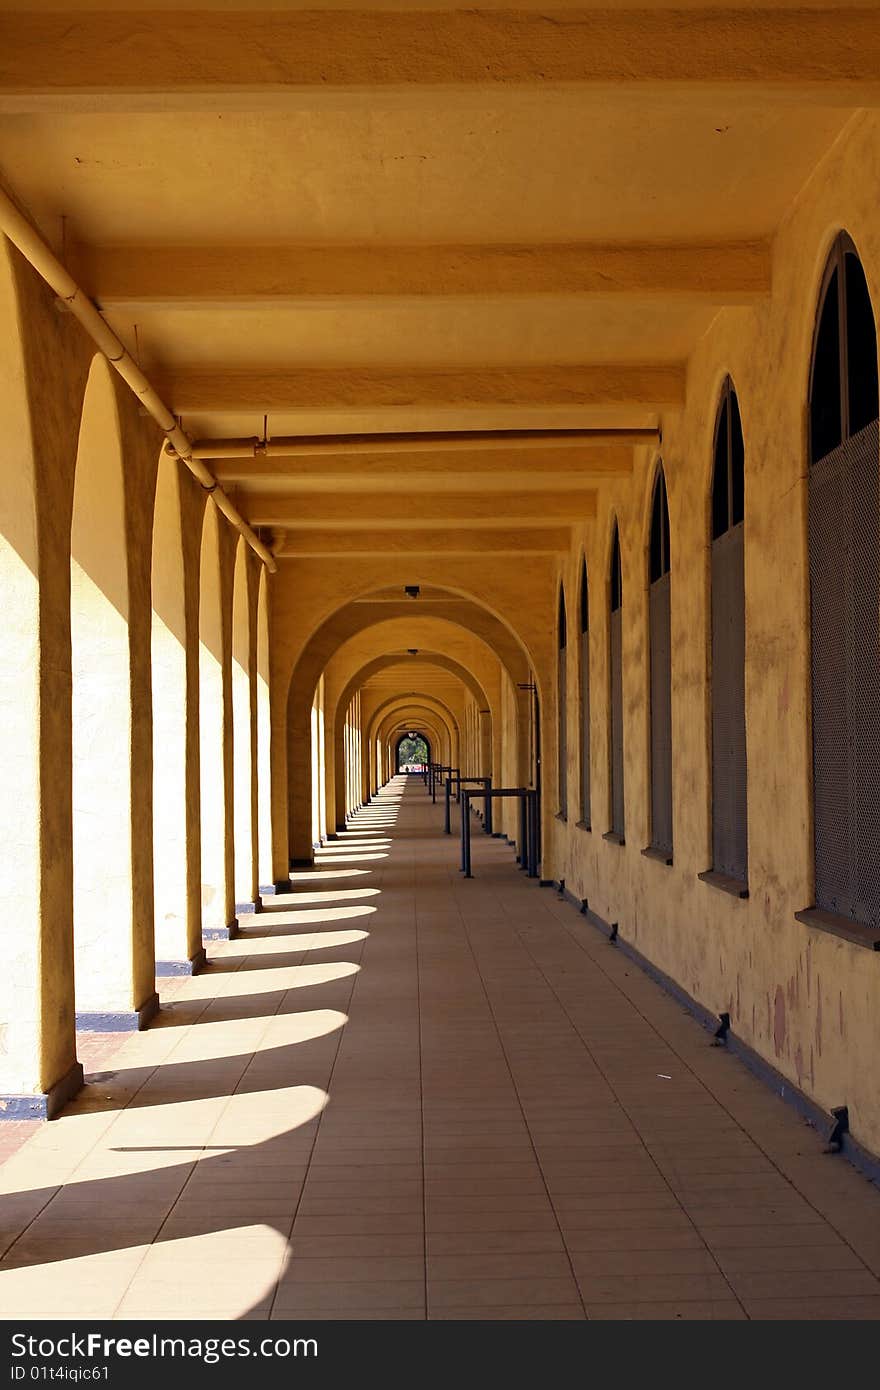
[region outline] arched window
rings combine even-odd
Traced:
[[[745,716],[744,497],[744,442],[737,396],[729,377],[724,383],[716,421],[712,494],[711,594],[712,717],[712,817],[713,873],[735,881],[744,897],[748,878],[746,731]]]
[[[842,234],[831,253],[822,288],[810,386],[809,549],[811,606],[815,906],[875,931],[880,927],[880,590],[880,489],[878,482],[878,388],[876,327],[865,276],[852,242]]]
[[[670,535],[667,492],[662,465],[658,470],[653,493],[649,553],[649,650],[650,684],[651,850],[671,864],[673,848],[672,816],[671,654],[670,607]]]
[[[622,575],[618,526],[615,522],[612,540],[609,592],[610,612],[609,628],[610,718],[611,827],[606,837],[623,844],[625,835],[623,729],[622,628]]]
[[[589,599],[586,563],[582,563],[580,589],[580,738],[581,770],[581,824],[588,829],[591,825],[591,776],[590,711],[590,657],[589,634]]]
[[[567,818],[567,663],[566,659],[567,637],[567,630],[564,589],[560,585],[557,628],[558,640],[557,694],[558,722],[558,787],[559,813],[562,818]]]

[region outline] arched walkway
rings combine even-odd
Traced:
[[[42,1130],[3,1169],[18,1189],[12,1260],[0,1262],[3,1307],[27,1318],[38,1273],[41,1296],[69,1316],[159,1319],[178,1316],[185,1287],[187,1317],[544,1320],[786,1318],[805,1298],[818,1317],[878,1316],[877,1228],[861,1176],[805,1139],[802,1119],[731,1058],[707,1048],[707,1033],[568,904],[515,871],[509,846],[477,834],[472,881],[457,874],[457,850],[419,778],[394,778],[273,907],[244,926],[240,939],[215,944],[215,970],[180,982],[176,1049],[168,1053],[166,1028],[135,1035],[117,1052],[98,1098],[76,1102],[41,1147]],[[29,1208],[39,1154],[39,1205]],[[103,1214],[70,1223],[71,1208]],[[797,1266],[781,1281],[778,1263]]]

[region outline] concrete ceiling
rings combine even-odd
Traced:
[[[182,15],[169,0],[91,0],[87,13],[69,0],[0,1],[0,174],[151,376],[193,438],[269,435],[655,426],[681,403],[687,356],[722,306],[757,302],[770,288],[769,242],[787,208],[857,105],[880,100],[870,25],[876,5],[679,2],[674,16],[658,0],[596,5],[485,5],[477,12],[437,3],[421,15],[402,0],[369,11],[356,4],[190,3]],[[292,554],[336,555],[353,546],[407,550],[563,550],[571,522],[590,518],[601,478],[631,470],[631,447],[525,450],[509,442],[491,451],[347,454],[208,462],[246,516]]]

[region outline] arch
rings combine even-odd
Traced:
[[[673,845],[671,676],[671,619],[670,596],[671,571],[669,509],[664,468],[661,461],[657,468],[652,495],[648,555],[649,587],[650,767],[651,827],[650,850],[667,863],[672,863]]]
[[[376,786],[384,783],[394,772],[391,750],[391,744],[396,734],[414,725],[422,727],[432,738],[432,747],[441,762],[456,766],[458,761],[457,751],[454,745],[455,732],[446,715],[425,704],[417,703],[403,703],[400,708],[387,711],[373,731],[373,735],[378,751]]]
[[[567,755],[567,628],[564,585],[560,582],[557,615],[557,784],[558,812],[561,818],[567,819],[568,798],[567,793],[568,762]]]
[[[716,413],[711,484],[711,719],[712,871],[746,888],[748,875],[747,761],[745,707],[745,592],[744,587],[745,449],[740,408],[734,384],[728,375],[723,384]]]
[[[378,741],[387,752],[391,775],[394,771],[392,748],[396,737],[416,726],[421,728],[430,742],[435,756],[439,754],[439,761],[455,765],[450,750],[451,729],[444,717],[425,706],[415,704],[387,713],[376,730]]]
[[[29,272],[7,240],[0,235],[0,395],[3,407],[2,461],[0,468],[0,595],[4,617],[0,627],[0,757],[3,769],[3,794],[0,798],[0,878],[6,902],[16,909],[6,914],[6,938],[0,982],[0,1017],[5,1025],[0,1053],[0,1093],[14,1114],[12,1098],[26,1096],[32,1113],[52,1113],[81,1086],[82,1072],[75,1055],[73,942],[71,910],[68,683],[65,655],[68,614],[64,515],[41,496],[40,477],[57,475],[60,458],[69,469],[76,438],[46,440],[44,416],[56,432],[57,412],[43,410],[28,340],[44,328],[59,334],[59,318],[47,304],[41,320],[20,280]],[[51,341],[39,341],[41,362],[53,356]]]
[[[325,731],[324,708],[324,680],[322,675],[316,686],[310,712],[310,765],[316,774],[311,777],[311,839],[313,849],[321,844],[327,832],[325,798]]]
[[[402,747],[409,740],[414,746],[405,760],[408,764],[418,764],[425,767],[432,759],[430,742],[421,731],[416,730],[414,739],[409,733],[403,733],[396,739],[394,752],[396,769],[400,773],[403,759],[401,752]]]
[[[248,547],[242,536],[236,543],[233,579],[231,674],[233,741],[234,891],[236,911],[252,909],[257,898],[257,809],[255,687],[256,636],[251,620],[251,567],[248,560]]]
[[[380,703],[370,716],[367,728],[368,737],[372,737],[380,722],[389,714],[408,708],[426,710],[433,712],[444,720],[451,734],[460,737],[460,724],[452,710],[442,701],[435,696],[424,692],[414,691],[401,694],[392,695]]]
[[[623,589],[620,538],[618,522],[615,516],[612,526],[608,578],[609,636],[609,739],[610,761],[610,827],[607,838],[620,844],[625,843],[623,680],[622,657],[623,632],[622,627]]]
[[[443,753],[447,753],[453,766],[457,757],[457,742],[460,736],[460,728],[452,712],[440,702],[423,694],[416,693],[405,697],[394,697],[372,715],[368,725],[368,737],[380,737],[386,742],[389,728],[397,721],[400,725],[430,721],[436,731],[443,730],[446,747]]]
[[[272,856],[271,738],[269,600],[268,588],[269,582],[266,565],[260,565],[257,598],[256,670],[257,776],[258,820],[258,886],[274,887]]]
[[[810,374],[809,411],[809,540],[813,786],[813,854],[816,907],[873,931],[880,929],[880,807],[876,792],[880,777],[880,567],[880,437],[878,433],[878,382],[876,322],[863,269],[852,240],[842,232],[832,247],[821,288]]]
[[[187,713],[189,703],[188,632],[179,466],[161,450],[158,464],[153,519],[151,570],[151,675],[153,718],[153,790],[154,822],[153,845],[154,921],[157,973],[202,959],[201,928],[193,882],[198,876],[193,867],[188,821]]]
[[[220,523],[216,507],[210,499],[204,511],[199,568],[199,681],[201,894],[203,935],[208,939],[228,936],[234,929],[234,911],[231,810],[231,777],[229,697],[230,675],[225,634]]]
[[[332,787],[333,805],[327,808],[330,822],[335,816],[337,829],[342,827],[341,809],[345,802],[345,785],[348,763],[344,755],[343,744],[346,722],[342,712],[347,713],[357,690],[363,691],[371,676],[398,665],[405,669],[412,666],[412,657],[410,653],[392,652],[370,659],[353,673],[335,701],[327,711],[329,748],[333,771]],[[460,662],[440,653],[420,648],[418,653],[419,661],[449,671],[460,679],[481,709],[488,707],[490,711],[491,735],[495,736],[496,722],[492,714],[493,702],[487,691],[473,673]],[[366,780],[370,792],[374,791],[377,783],[368,776]],[[489,765],[494,768],[496,759],[494,749]],[[344,653],[344,647],[336,656],[335,661]],[[500,747],[497,761],[500,768]],[[367,749],[370,760],[374,755]]]
[[[308,808],[312,802],[312,765],[305,731],[317,682],[332,656],[343,643],[369,628],[397,617],[413,618],[412,601],[371,600],[367,597],[359,602],[342,606],[317,629],[301,654],[292,672],[287,692],[288,810],[289,858],[297,863],[306,862],[311,851],[311,836],[307,831]],[[453,625],[480,638],[493,652],[515,681],[529,678],[522,646],[502,622],[486,608],[472,601],[457,598],[431,609],[431,616],[442,618]]]
[[[502,723],[500,710],[502,669],[497,656],[483,640],[445,619],[427,617],[407,620],[400,618],[379,622],[363,630],[340,645],[324,669],[327,696],[328,744],[328,771],[327,786],[329,821],[331,828],[344,799],[341,788],[342,769],[341,742],[343,716],[356,689],[363,687],[373,674],[393,664],[411,665],[415,656],[417,665],[426,665],[455,674],[464,684],[479,707],[491,709],[492,769],[500,769],[502,758]],[[509,736],[517,741],[518,729],[515,718],[508,723]],[[411,649],[411,642],[417,642],[417,652]]]
[[[591,801],[591,747],[590,726],[591,712],[590,689],[590,640],[588,576],[586,558],[582,555],[579,589],[579,629],[580,635],[579,658],[579,714],[580,798],[580,825],[587,830],[591,827],[592,810]]]
[[[84,397],[76,461],[70,543],[73,908],[77,1023],[87,1029],[108,1015],[117,1015],[122,1027],[137,1025],[137,1011],[154,1007],[154,952],[152,906],[148,924],[136,918],[132,854],[133,844],[132,727],[133,685],[129,631],[129,577],[122,437],[114,380],[106,358],[94,357]]]

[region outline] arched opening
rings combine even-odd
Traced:
[[[557,778],[559,815],[563,818],[567,818],[567,627],[564,588],[560,585],[558,603],[557,626],[557,706],[558,720],[557,749],[558,753]]]
[[[40,501],[40,426],[44,416],[55,431],[54,412],[42,410],[41,393],[33,391],[23,338],[28,329],[23,319],[12,246],[0,236],[0,378],[3,401],[2,467],[0,471],[0,590],[3,618],[0,628],[0,763],[3,769],[3,794],[0,798],[0,883],[8,906],[0,987],[0,1091],[9,1117],[15,1114],[11,1097],[26,1096],[35,1113],[49,1113],[78,1089],[82,1074],[75,1058],[73,950],[69,892],[69,800],[66,773],[69,751],[65,713],[64,608],[44,586],[47,573],[56,581],[54,592],[64,594],[59,580],[68,561],[62,546],[52,544],[51,518]],[[65,772],[59,772],[59,755],[64,755]]]
[[[671,864],[673,851],[671,684],[670,539],[668,500],[663,465],[658,470],[653,492],[649,550],[649,626],[651,831],[650,850]]]
[[[324,680],[323,675],[316,686],[311,708],[310,725],[311,753],[311,826],[312,848],[318,848],[323,841],[326,830],[325,803],[325,771],[324,748],[325,733],[324,710]]]
[[[154,511],[151,570],[151,665],[153,720],[153,859],[156,968],[159,976],[201,957],[201,926],[194,895],[190,888],[190,858],[193,847],[188,843],[187,802],[187,714],[190,703],[188,676],[186,598],[178,464],[162,452],[159,460]]]
[[[874,316],[864,272],[851,239],[841,234],[832,250],[822,288],[810,383],[809,549],[810,576],[815,907],[874,930],[880,927],[880,763],[880,507],[877,344]]]
[[[723,387],[716,420],[712,492],[711,591],[712,852],[713,871],[745,886],[748,880],[747,771],[745,701],[744,504],[744,443],[739,404],[729,377]]]
[[[266,567],[261,565],[257,598],[256,689],[257,747],[258,847],[258,884],[273,887],[272,843],[271,754],[270,656],[268,578]]]
[[[85,393],[77,454],[71,530],[71,658],[73,906],[77,1027],[105,1027],[109,1016],[119,1028],[138,1026],[137,1012],[155,1001],[153,923],[136,920],[132,868],[133,834],[150,834],[150,826],[132,825],[132,681],[130,660],[127,534],[121,435],[111,370],[104,357],[94,358]]]
[[[618,524],[615,519],[612,536],[609,581],[609,737],[610,759],[610,829],[605,838],[623,844],[625,835],[622,645],[622,574]]]
[[[328,654],[372,629],[401,618],[410,624],[445,622],[453,633],[480,641],[518,685],[530,685],[527,655],[521,641],[510,628],[483,603],[452,590],[421,591],[421,598],[431,597],[431,605],[414,612],[412,600],[390,589],[362,592],[324,617],[303,646],[290,673],[286,711],[286,824],[289,861],[296,868],[310,864],[315,844],[316,804],[323,792],[313,786],[317,775],[324,781],[325,771],[312,756],[318,740],[319,713],[313,706],[318,683],[328,666]],[[517,719],[515,727],[519,755],[518,780],[538,776],[539,766],[535,755],[540,743],[532,742],[533,763],[529,772],[529,729],[526,719]],[[327,735],[334,739],[339,716],[337,691],[328,683]],[[376,776],[381,783],[394,773],[393,746],[384,746]],[[492,723],[480,715],[483,726],[467,744],[479,751],[495,733]],[[277,838],[283,823],[283,814],[273,828]],[[482,759],[488,770],[489,758]],[[373,760],[364,756],[364,765]],[[364,793],[370,790],[365,779]],[[489,701],[481,701],[482,710]]]
[[[582,827],[589,829],[591,825],[591,750],[590,727],[590,654],[589,629],[589,597],[586,561],[582,560],[579,597],[580,652],[580,707],[579,716],[581,782],[581,813],[580,822]]]
[[[398,739],[395,751],[395,764],[397,772],[420,772],[425,769],[431,760],[429,742],[421,732],[408,732]]]
[[[232,677],[234,844],[234,891],[236,910],[246,911],[253,908],[257,894],[256,871],[256,795],[256,758],[257,754],[254,691],[255,642],[251,622],[250,585],[246,543],[241,537],[237,543],[233,583],[232,628]]]
[[[233,916],[231,835],[228,830],[229,793],[232,769],[227,764],[228,673],[225,669],[219,520],[216,508],[209,499],[204,513],[200,558],[199,642],[201,893],[203,933],[208,939],[227,936],[234,929]]]

